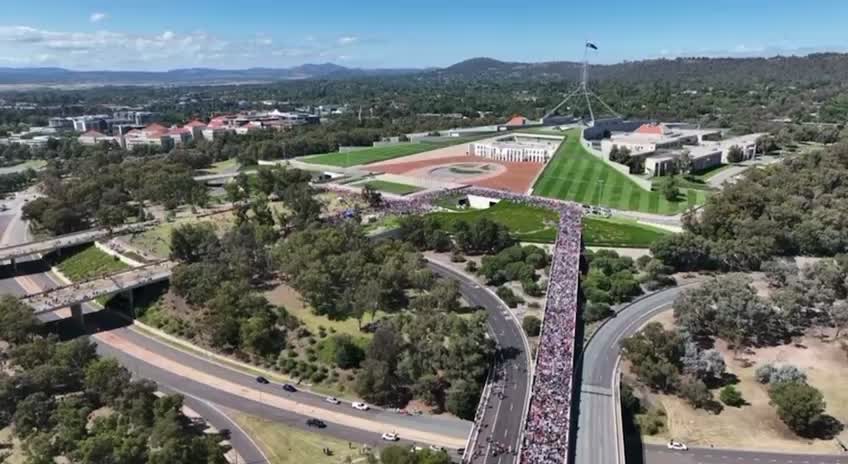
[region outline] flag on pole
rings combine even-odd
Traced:
[[[590,42],[586,42],[586,47],[596,50],[598,50],[598,47],[594,44]]]

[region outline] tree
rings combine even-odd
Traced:
[[[54,399],[43,392],[37,392],[28,396],[18,404],[13,420],[16,432],[20,436],[26,438],[35,433],[49,431],[53,425],[53,412],[55,407],[55,403]]]
[[[737,163],[743,161],[744,157],[744,153],[741,147],[737,145],[732,145],[728,150],[727,156],[728,162],[733,163]]]
[[[213,225],[207,222],[201,222],[199,223],[188,223],[174,228],[171,232],[171,259],[177,260],[187,263],[194,263],[204,260],[208,260],[216,256],[220,248],[220,243]]]
[[[675,161],[675,169],[679,174],[683,175],[687,175],[691,172],[693,165],[689,150],[683,150],[679,157]]]
[[[679,395],[695,408],[707,408],[712,403],[713,399],[712,394],[702,380],[686,377],[681,384],[679,390]]]
[[[35,332],[38,323],[33,314],[32,309],[15,297],[11,295],[2,295],[0,298],[0,340],[15,344],[23,343],[31,338]]]
[[[585,305],[583,316],[585,321],[590,323],[600,321],[614,315],[608,304],[599,302],[590,302]]]
[[[522,326],[526,334],[530,337],[534,337],[539,336],[542,322],[538,317],[531,315],[526,315],[523,319]]]
[[[826,407],[822,394],[815,388],[805,383],[797,382],[778,382],[770,388],[769,395],[777,410],[778,415],[785,424],[796,433],[803,436],[809,435],[813,430],[815,425],[819,420]]]
[[[666,200],[672,202],[677,201],[680,195],[680,191],[679,182],[674,174],[670,176],[665,176],[660,183],[660,192]]]
[[[677,332],[665,330],[660,323],[651,322],[634,335],[623,340],[622,345],[623,357],[632,363],[632,367],[638,378],[647,385],[658,390],[667,392],[675,389],[679,380],[680,360],[684,352],[683,339]]]
[[[745,404],[745,401],[741,393],[732,385],[728,385],[723,388],[720,392],[720,400],[728,406],[735,407],[739,407]]]
[[[693,376],[703,381],[711,381],[716,379],[720,379],[726,368],[725,362],[721,354],[716,350],[701,350],[694,341],[686,342],[685,353],[681,360],[683,365],[684,372]]]
[[[120,399],[124,391],[130,383],[130,373],[114,359],[108,358],[96,360],[88,365],[85,370],[84,386],[87,394],[99,400],[99,402],[112,405]]]
[[[727,339],[734,344],[735,350],[747,346],[756,346],[771,341],[781,339],[785,332],[785,328],[780,317],[772,307],[760,298],[750,284],[750,279],[741,275],[726,275],[718,278],[711,284],[683,292],[675,301],[674,310],[675,319],[682,329],[695,338],[717,336]]]
[[[276,319],[270,311],[264,311],[243,320],[240,329],[241,348],[257,356],[268,358],[279,353],[284,346],[285,338],[284,334],[276,327]]]
[[[668,266],[677,271],[691,271],[711,268],[713,264],[711,253],[711,243],[703,237],[689,232],[678,234],[669,234],[662,237],[653,243],[651,247],[652,255]]]
[[[473,420],[476,411],[480,396],[481,390],[478,386],[470,382],[463,380],[458,380],[451,385],[447,392],[446,403],[446,409],[451,413],[463,419],[469,420]]]

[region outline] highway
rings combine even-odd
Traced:
[[[460,291],[469,304],[486,308],[489,315],[490,329],[501,351],[507,355],[499,367],[503,375],[497,379],[500,386],[493,391],[483,417],[477,452],[471,462],[476,463],[496,463],[505,464],[517,461],[517,455],[509,453],[493,453],[500,443],[506,449],[516,451],[520,441],[525,409],[527,404],[530,378],[528,368],[530,360],[520,328],[509,312],[508,308],[493,294],[464,275],[432,261],[427,264],[436,273],[454,279],[460,283]]]
[[[581,368],[582,380],[579,402],[578,424],[575,443],[575,464],[619,464],[617,458],[618,435],[615,426],[615,407],[611,391],[615,375],[616,362],[619,356],[621,340],[631,335],[655,315],[670,308],[674,300],[686,287],[675,287],[658,292],[635,302],[622,309],[596,332],[584,349]],[[668,450],[665,446],[644,445],[644,462],[648,464],[754,464],[758,463],[781,464],[848,464],[848,456],[826,455],[806,455],[691,447],[689,451],[681,452]]]
[[[245,412],[305,428],[305,419],[313,415],[292,413],[284,408],[269,407],[268,403],[281,398],[296,398],[298,403],[317,412],[334,407],[323,401],[322,396],[299,392],[294,395],[282,392],[278,385],[264,386],[256,384],[253,377],[195,356],[182,352],[138,332],[129,326],[92,335],[101,353],[117,357],[137,375],[156,381],[167,391],[176,391],[199,403],[199,407],[222,407]],[[495,395],[485,416],[481,439],[492,435],[492,440],[508,443],[517,443],[526,395],[526,358],[519,330],[495,297],[472,282],[464,281],[462,287],[464,295],[470,304],[499,308],[492,312],[492,333],[499,338],[503,347],[510,347],[509,339],[519,341],[514,352],[518,354],[508,366],[516,369],[515,382],[508,381],[504,396]],[[343,416],[357,416],[380,423],[382,431],[410,428],[421,429],[423,434],[446,435],[457,437],[444,444],[465,443],[471,424],[466,421],[427,416],[411,417],[377,409],[364,413],[352,410],[347,404],[335,408],[343,408]],[[45,272],[0,280],[0,291],[20,296],[61,285]],[[329,425],[327,432],[356,443],[379,444],[379,433],[341,425],[331,420],[325,420]],[[0,215],[0,228],[6,243],[19,243],[28,239],[28,234],[13,209],[10,214]],[[193,371],[208,374],[238,386],[236,393],[195,381],[195,376],[181,374],[163,367],[172,362]],[[257,448],[249,446],[249,440],[234,433],[233,443],[244,456],[259,456]],[[147,354],[154,353],[153,360],[148,356],[135,356],[127,352],[122,344],[129,344]],[[47,321],[60,318],[53,314],[45,314]],[[510,462],[501,456],[491,462]],[[261,392],[259,398],[251,398],[250,393]],[[463,275],[455,274],[455,278],[467,280]],[[218,427],[233,429],[233,427],[214,424]],[[85,308],[90,313],[94,308]]]

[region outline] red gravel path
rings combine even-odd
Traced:
[[[373,166],[386,173],[402,175],[412,175],[412,171],[427,167],[436,167],[453,163],[469,162],[480,162],[503,165],[506,169],[502,174],[481,179],[470,178],[461,182],[479,186],[500,189],[520,193],[526,193],[536,176],[544,167],[542,163],[519,162],[507,162],[472,156],[453,156],[440,158],[406,162],[382,163]]]

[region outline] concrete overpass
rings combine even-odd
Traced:
[[[63,248],[76,246],[96,241],[106,237],[142,231],[157,223],[153,221],[123,225],[118,227],[93,229],[60,236],[38,241],[31,242],[0,248],[0,261],[9,261],[14,266],[18,258],[52,252]]]
[[[178,264],[172,261],[164,261],[131,269],[99,278],[59,287],[27,296],[20,300],[28,304],[36,315],[53,311],[67,307],[71,309],[72,317],[81,322],[83,317],[82,304],[101,297],[123,292],[128,292],[132,304],[132,294],[130,290],[170,279],[173,268]]]

